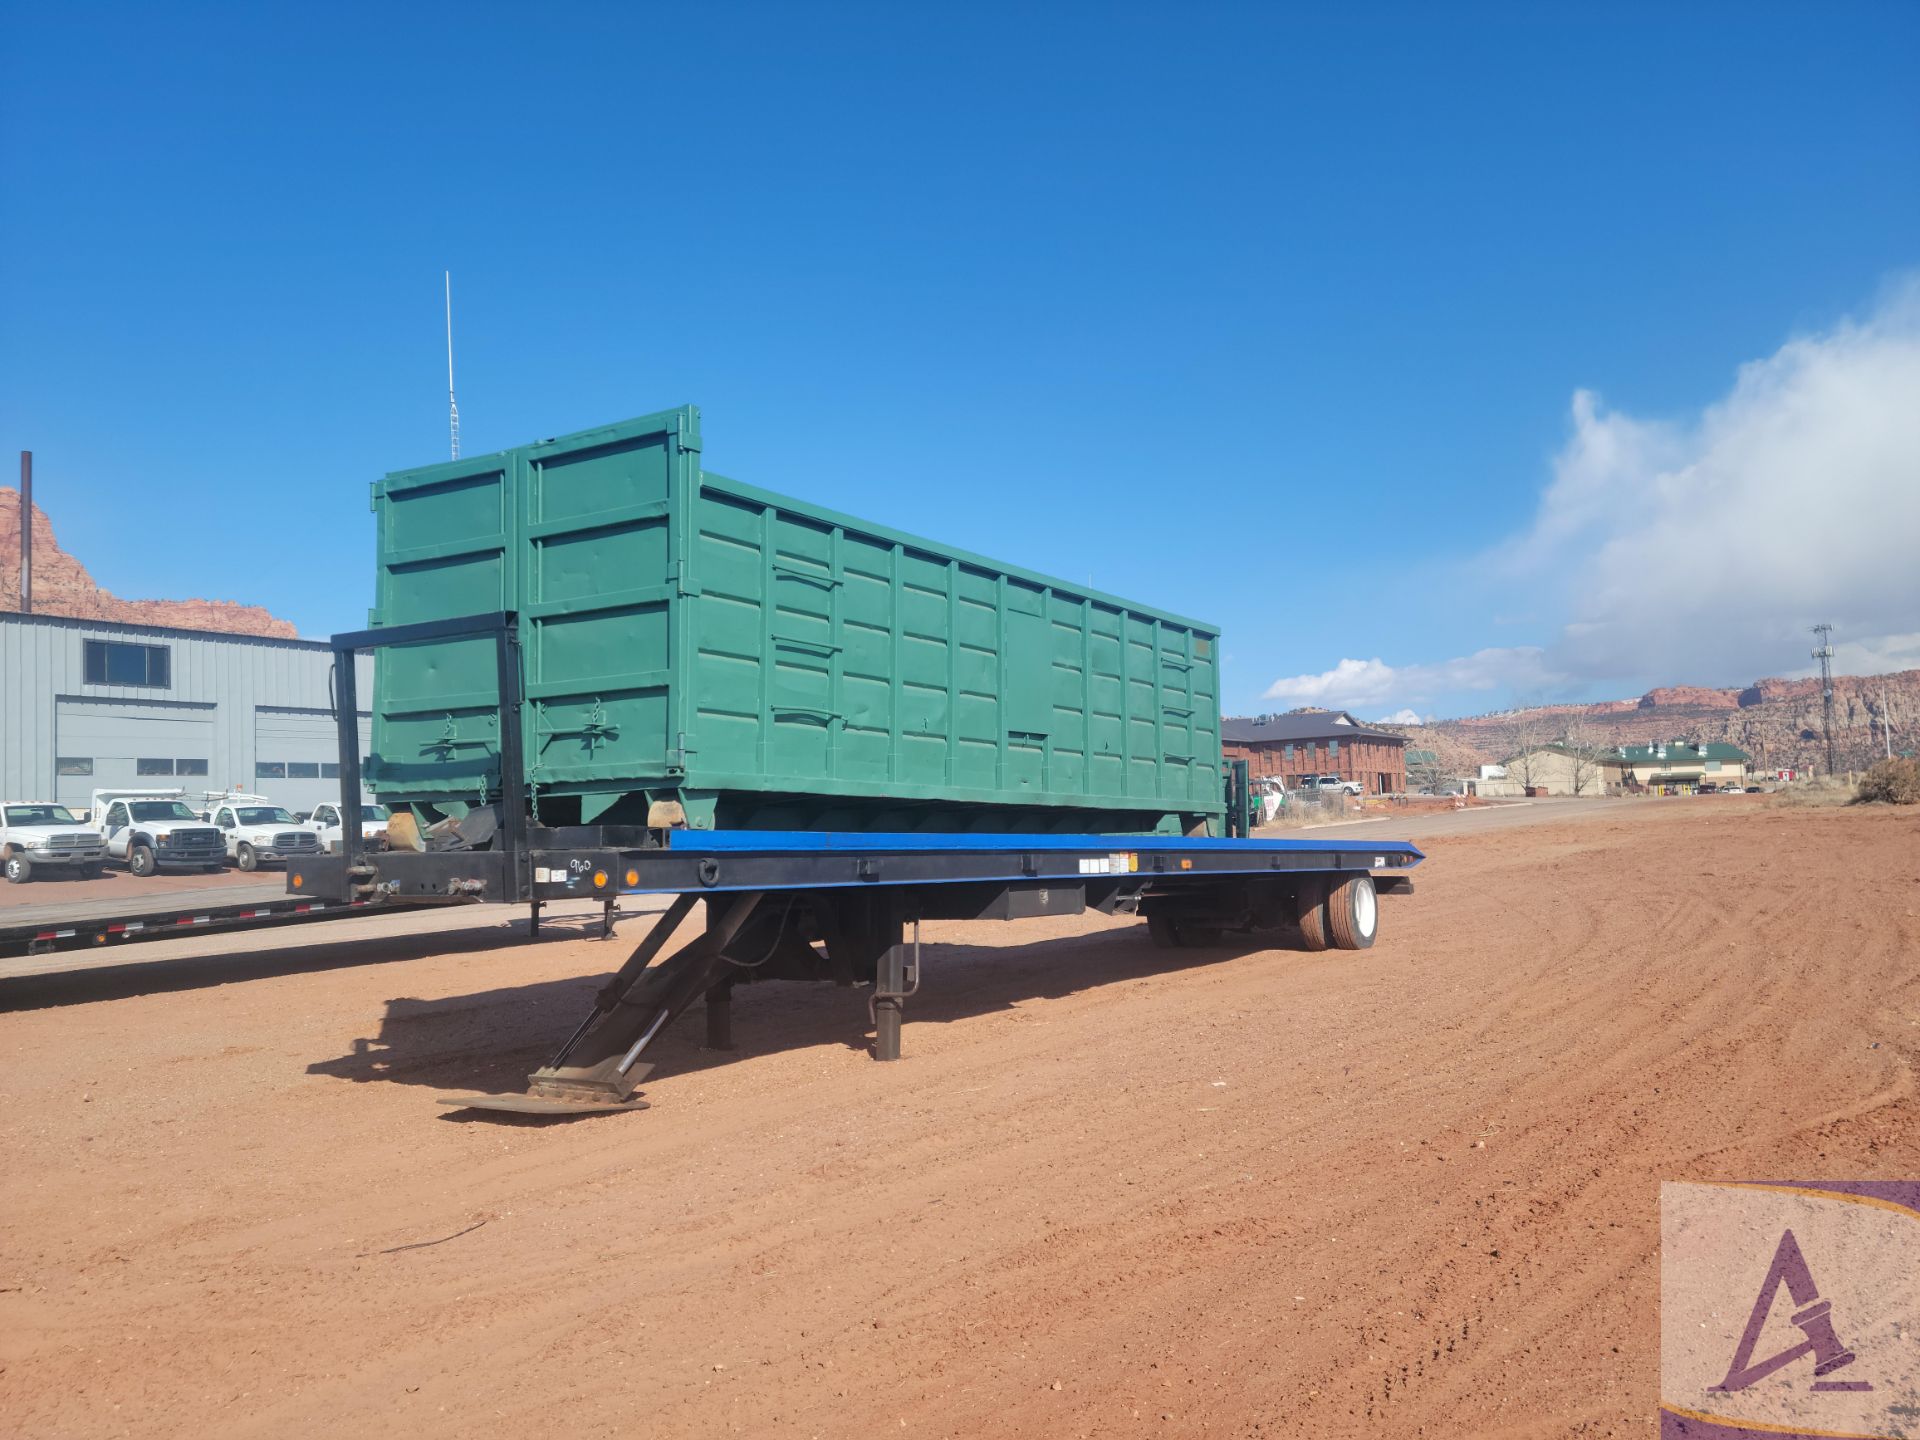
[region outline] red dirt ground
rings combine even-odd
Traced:
[[[208,941],[200,960],[116,964],[0,985],[5,1103],[0,1112],[0,1409],[12,1434],[46,1436],[1002,1435],[1601,1435],[1650,1433],[1657,1401],[1658,1183],[1664,1179],[1920,1176],[1913,1065],[1920,1050],[1920,813],[1651,804],[1432,838],[1416,896],[1387,902],[1382,942],[1365,954],[1156,952],[1137,923],[1101,919],[939,926],[897,1066],[866,1058],[863,992],[772,984],[739,992],[736,1059],[700,1053],[697,1014],[664,1037],[649,1112],[559,1124],[450,1118],[431,1103],[439,1091],[512,1087],[562,1036],[625,948],[564,932],[534,945],[497,926],[477,951],[453,951],[448,935]]]

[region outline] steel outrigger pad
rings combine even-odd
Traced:
[[[621,1101],[598,1101],[524,1093],[520,1094],[484,1094],[438,1097],[437,1103],[451,1108],[485,1110],[509,1113],[555,1116],[581,1116],[600,1113],[627,1112],[649,1108],[649,1102],[634,1097]]]

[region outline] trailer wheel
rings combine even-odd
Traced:
[[[28,882],[32,873],[32,865],[28,856],[21,852],[15,851],[7,855],[5,862],[5,875],[8,882],[17,884]]]
[[[237,846],[236,860],[239,870],[251,872],[257,869],[259,861],[254,847],[250,843],[242,842]]]
[[[1368,949],[1374,942],[1378,927],[1378,900],[1372,876],[1362,873],[1346,876],[1333,886],[1328,897],[1326,909],[1330,939],[1335,947],[1345,950]]]
[[[1301,935],[1304,949],[1311,951],[1323,951],[1328,948],[1327,903],[1328,889],[1326,880],[1318,876],[1304,876],[1300,881],[1296,896],[1296,919]]]
[[[153,876],[158,866],[151,846],[144,844],[136,844],[130,847],[128,861],[128,869],[132,875],[143,878]]]

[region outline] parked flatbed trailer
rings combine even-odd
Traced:
[[[446,1096],[445,1105],[532,1113],[581,1114],[645,1108],[635,1091],[654,1067],[640,1057],[673,1019],[704,998],[708,1048],[732,1049],[731,998],[735,985],[773,978],[869,985],[876,1059],[898,1060],[904,1005],[921,984],[920,921],[1018,919],[1095,911],[1139,915],[1161,946],[1205,946],[1278,931],[1306,950],[1369,948],[1379,931],[1378,897],[1411,891],[1409,869],[1425,857],[1404,841],[1207,839],[1174,837],[792,832],[669,832],[663,844],[608,827],[527,830],[523,849],[386,852],[295,860],[288,884],[306,892],[387,904],[460,896],[541,905],[556,900],[599,900],[610,908],[622,894],[667,894],[674,898],[524,1094]],[[698,905],[705,909],[698,934],[671,956],[659,958]]]
[[[164,893],[147,900],[84,901],[0,909],[0,957],[41,954],[218,931],[235,931],[270,925],[330,919],[365,910],[368,903],[287,894],[283,883]]]
[[[519,716],[523,677],[516,614],[487,612],[334,636],[338,746],[345,807],[342,855],[290,860],[287,883],[292,893],[347,902],[392,903],[470,900],[530,904],[535,926],[543,903],[598,898],[610,919],[620,894],[666,894],[675,898],[523,1094],[445,1097],[455,1107],[574,1115],[644,1108],[635,1091],[653,1066],[639,1057],[673,1018],[704,997],[708,1047],[731,1050],[731,993],[736,984],[768,979],[869,983],[875,1059],[898,1060],[903,1007],[921,984],[919,922],[930,919],[1013,919],[1081,913],[1138,914],[1161,946],[1204,946],[1267,930],[1290,930],[1305,949],[1368,948],[1378,932],[1378,896],[1412,890],[1407,871],[1425,857],[1407,841],[1221,839],[1159,835],[715,830],[625,825],[540,826],[528,786]],[[357,799],[361,790],[354,657],[360,651],[452,640],[482,641],[494,656],[498,727],[494,771],[478,788],[496,823],[471,847],[458,824],[422,849],[369,849],[362,844]],[[661,954],[698,905],[705,909],[699,934],[665,959]]]

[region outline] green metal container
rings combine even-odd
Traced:
[[[523,651],[525,764],[536,824],[619,823],[736,828],[1216,832],[1222,817],[1217,629],[702,472],[698,410],[683,408],[498,453],[389,474],[372,488],[380,558],[372,625],[394,625],[500,610],[518,612]],[[475,638],[384,649],[377,654],[370,783],[381,800],[450,814],[497,797],[499,716],[492,642]]]

